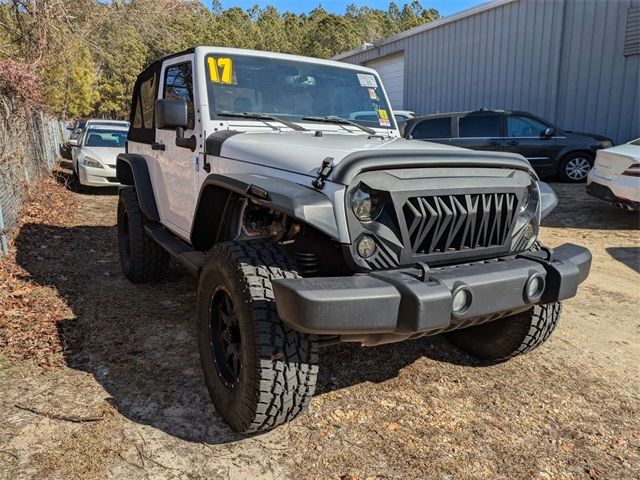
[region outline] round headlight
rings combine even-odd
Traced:
[[[363,222],[368,222],[374,220],[381,212],[382,203],[380,199],[370,191],[359,186],[352,194],[351,201],[351,207],[356,217]]]

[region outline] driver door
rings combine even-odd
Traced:
[[[539,169],[543,170],[553,167],[555,158],[559,150],[556,139],[553,137],[544,136],[544,132],[549,126],[534,118],[529,116],[518,114],[512,114],[506,116],[506,137],[504,140],[504,151],[516,153],[523,155],[537,171]]]
[[[176,145],[176,132],[172,130],[166,130],[156,129],[156,143],[152,146],[157,152],[156,184],[158,188],[154,189],[158,198],[162,217],[167,227],[183,238],[188,240],[198,195],[197,186],[197,152]],[[193,63],[191,56],[188,55],[174,58],[163,64],[158,98],[186,100],[188,106],[189,124],[184,134],[187,138],[195,134]]]

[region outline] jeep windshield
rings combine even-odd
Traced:
[[[288,120],[292,122],[308,122],[305,117],[346,119],[364,127],[390,129],[395,128],[395,122],[392,117],[377,76],[368,72],[311,62],[246,55],[212,55],[205,58],[208,97],[211,118],[228,117],[230,113],[256,113]],[[334,122],[348,128],[348,122]],[[368,112],[369,116],[363,116],[363,112]]]

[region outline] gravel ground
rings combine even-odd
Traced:
[[[561,203],[542,228],[542,240],[552,247],[570,241],[588,246],[594,254],[592,274],[575,299],[567,302],[561,324],[545,347],[501,365],[482,366],[437,337],[374,348],[340,345],[323,350],[318,391],[308,411],[292,423],[265,434],[248,437],[231,433],[212,408],[201,377],[194,330],[196,281],[176,265],[164,281],[147,285],[131,285],[121,275],[115,244],[116,193],[92,190],[70,191],[57,184],[41,189],[13,244],[13,254],[0,261],[0,478],[86,478],[375,479],[542,478],[640,479],[640,410],[638,368],[640,361],[640,234],[637,214],[615,210],[584,195],[584,185],[553,184]]]

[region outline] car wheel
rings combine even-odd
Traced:
[[[537,305],[529,310],[486,323],[450,332],[447,335],[448,340],[454,345],[467,353],[480,359],[495,362],[500,362],[528,352],[538,347],[548,339],[558,323],[563,305],[559,302],[543,305]]]
[[[147,235],[144,230],[144,225],[147,221],[139,206],[136,190],[133,186],[120,188],[117,215],[117,232],[119,253],[122,270],[126,278],[133,283],[147,282],[159,278],[168,268],[170,258],[168,253]]]
[[[561,179],[570,183],[580,183],[586,181],[588,173],[593,166],[594,161],[594,157],[588,153],[580,152],[577,152],[566,155],[560,164],[560,167],[558,173]]]
[[[271,242],[254,241],[250,242],[229,242],[216,245],[209,254],[200,277],[198,289],[198,343],[205,382],[217,412],[235,432],[246,433],[268,430],[293,419],[307,407],[315,390],[318,367],[318,343],[314,336],[292,330],[281,321],[276,310],[271,281],[277,278],[294,278],[298,276],[295,266],[280,246]]]

